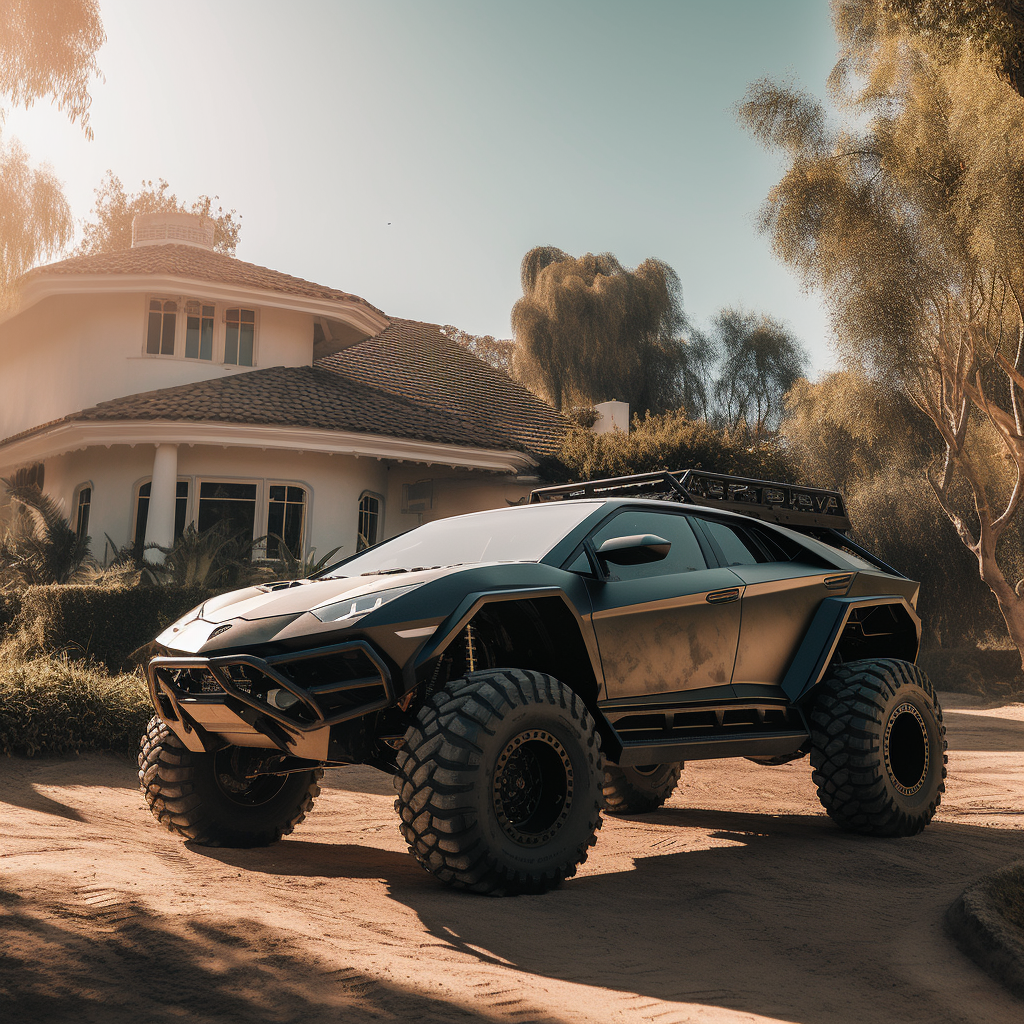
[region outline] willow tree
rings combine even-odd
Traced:
[[[4,0],[0,7],[0,94],[18,106],[30,107],[39,99],[48,98],[91,138],[89,85],[99,73],[95,55],[105,40],[97,0]],[[49,168],[32,168],[22,147],[16,142],[0,141],[0,307],[12,301],[11,287],[21,274],[42,258],[60,252],[74,236],[73,219],[59,180]],[[0,105],[0,127],[4,119],[4,108]]]
[[[658,259],[647,259],[632,271],[625,269],[612,254],[587,254],[577,259],[553,247],[538,247],[525,254],[521,268],[522,295],[512,310],[512,324],[517,344],[516,373],[559,408],[593,404],[608,400],[627,401],[635,412],[662,411],[682,405],[684,396],[681,375],[687,356],[682,334],[686,328],[678,277],[668,265]]]
[[[761,437],[777,429],[785,411],[785,396],[807,369],[808,356],[789,328],[770,316],[728,308],[721,311],[712,322],[712,338],[720,360],[718,378],[714,385],[715,417],[733,430],[743,424],[756,437]]]
[[[1024,453],[1024,101],[1006,81],[991,54],[967,42],[954,48],[911,30],[880,0],[833,0],[833,10],[842,56],[829,82],[834,97],[852,116],[846,126],[831,126],[821,104],[810,95],[763,80],[749,88],[740,116],[762,143],[785,154],[789,168],[764,205],[760,221],[778,256],[825,296],[843,356],[891,388],[901,390],[923,411],[942,443],[942,455],[927,469],[931,490],[976,562],[1024,659],[1024,604],[1012,580],[1020,573],[999,542],[1020,514]]]

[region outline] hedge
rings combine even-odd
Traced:
[[[11,629],[21,610],[21,596],[16,592],[0,592],[0,640],[4,637]]]
[[[139,663],[139,653],[169,624],[214,594],[210,590],[179,587],[101,587],[93,585],[67,584],[32,586],[22,592],[20,609],[5,646],[14,657],[29,658],[53,654],[63,654],[74,659],[89,658],[116,672]]]
[[[42,658],[26,662],[0,662],[0,751],[5,755],[39,756],[94,751],[111,751],[133,756],[152,712],[147,686],[139,674],[110,675],[98,666],[66,659]]]

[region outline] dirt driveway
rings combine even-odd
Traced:
[[[331,772],[317,809],[292,838],[264,851],[188,848],[153,822],[137,789],[133,765],[108,755],[41,761],[0,759],[0,1019],[14,1022],[317,1022],[412,1021],[678,1022],[1020,1022],[1024,1008],[960,954],[941,930],[944,909],[969,882],[1024,853],[1024,704],[990,708],[970,698],[946,694],[951,763],[948,792],[935,822],[921,837],[874,841],[840,833],[820,811],[805,762],[770,769],[743,762],[698,762],[686,767],[683,787],[660,813],[605,823],[598,845],[578,877],[550,895],[500,900],[456,894],[441,887],[404,853],[393,815],[390,779],[367,768]]]

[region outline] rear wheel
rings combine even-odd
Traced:
[[[417,861],[443,881],[455,887],[496,895],[543,892],[573,875],[586,858],[600,825],[602,758],[594,721],[580,698],[560,681],[538,672],[510,669],[474,673],[448,684],[420,709],[398,755],[395,782],[402,833]]]
[[[909,836],[920,832],[932,818],[944,792],[946,771],[946,743],[942,712],[930,681],[916,665],[903,661],[882,659],[851,662],[840,667],[823,683],[810,716],[812,776],[826,812],[844,829],[878,836]]]
[[[204,846],[253,847],[268,845],[290,833],[312,807],[323,773],[318,769],[278,775],[255,773],[266,759],[269,751],[231,746],[207,754],[190,751],[158,717],[151,718],[138,760],[140,784],[153,815],[168,829]]]
[[[673,763],[622,767],[611,764],[605,766],[603,790],[606,811],[614,815],[643,813],[655,810],[664,804],[677,786],[684,765],[682,761]]]

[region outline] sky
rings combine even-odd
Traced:
[[[812,378],[833,367],[828,321],[819,301],[777,262],[755,225],[756,212],[783,169],[779,157],[763,152],[736,121],[735,106],[751,82],[763,77],[793,81],[821,96],[836,53],[826,0],[504,0],[200,0],[99,0],[108,40],[97,57],[105,78],[92,86],[93,142],[46,103],[8,113],[3,136],[20,138],[34,162],[49,162],[61,180],[78,222],[88,217],[99,182],[110,168],[132,192],[145,180],[165,178],[181,200],[209,193],[242,215],[238,258],[358,294],[391,315],[457,326],[471,333],[510,337],[509,311],[520,294],[519,264],[534,245],[555,245],[571,254],[610,252],[629,268],[652,256],[668,262],[681,278],[685,311],[701,327],[726,305],[767,313],[787,323],[810,352]]]

